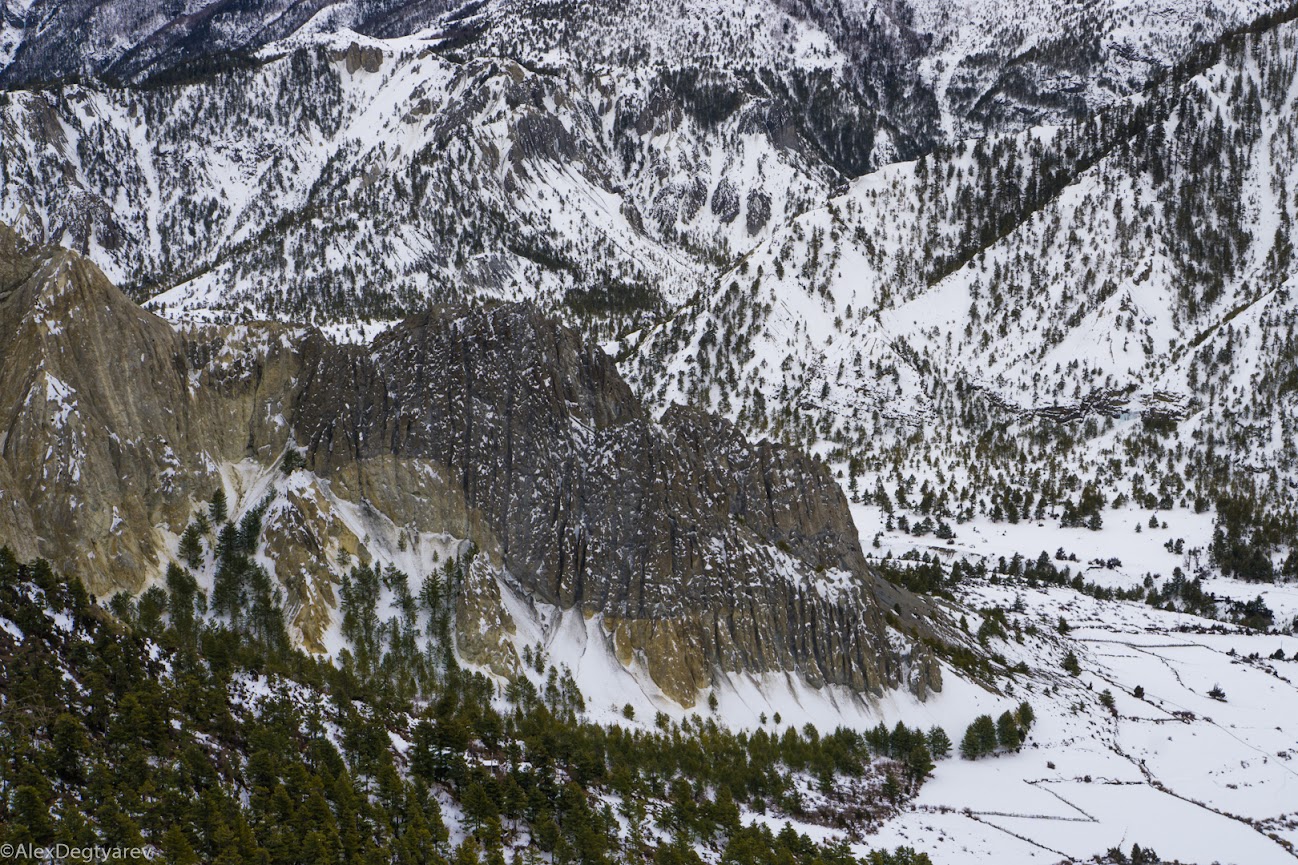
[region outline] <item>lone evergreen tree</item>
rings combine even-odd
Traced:
[[[210,499],[208,512],[211,520],[214,525],[221,525],[227,520],[227,502],[223,487],[218,486]]]
[[[305,467],[305,460],[302,454],[297,448],[289,447],[286,450],[281,462],[280,468],[283,475],[288,476],[298,469]]]
[[[944,729],[939,726],[934,726],[928,733],[926,739],[929,749],[933,757],[938,760],[946,758],[950,754],[952,747],[952,743]]]
[[[193,569],[197,568],[202,556],[201,533],[197,522],[191,522],[181,536],[178,550],[179,556],[188,568]]]
[[[1071,651],[1066,655],[1062,665],[1064,670],[1073,676],[1080,676],[1081,670],[1079,661],[1075,653]]]

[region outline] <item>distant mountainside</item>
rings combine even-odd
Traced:
[[[540,300],[603,336],[653,319],[706,287],[778,226],[826,200],[845,180],[963,138],[1079,119],[1140,89],[1192,49],[1278,5],[1270,2],[1122,3],[740,3],[695,0],[673,5],[500,2],[445,9],[438,4],[375,2],[157,4],[11,2],[5,10],[0,52],[0,216],[36,242],[64,244],[91,257],[135,297],[179,314],[240,320],[252,316],[345,323],[400,317],[423,304],[485,297]]]
[[[756,435],[771,434],[824,452],[851,475],[843,479],[863,500],[921,504],[928,523],[981,514],[1014,520],[1051,513],[1079,521],[1127,500],[1152,510],[1218,508],[1219,535],[1201,542],[1225,572],[1298,574],[1289,538],[1298,463],[1294,435],[1296,412],[1294,215],[1298,210],[1298,152],[1291,121],[1298,107],[1298,24],[1288,21],[1235,38],[1172,75],[1147,96],[1077,123],[955,145],[862,178],[846,193],[783,226],[704,293],[661,324],[632,335],[618,346],[633,381],[660,405],[680,401],[716,408]]]

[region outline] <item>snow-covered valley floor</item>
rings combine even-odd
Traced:
[[[928,852],[939,864],[1089,861],[1116,847],[1129,854],[1133,844],[1153,849],[1166,861],[1259,865],[1294,861],[1288,845],[1298,845],[1298,659],[1298,637],[1261,634],[1136,602],[1100,601],[1071,589],[984,582],[960,587],[956,594],[973,630],[980,624],[974,610],[1003,607],[1012,626],[1008,640],[990,639],[988,649],[1031,670],[1014,681],[998,680],[1003,696],[988,693],[947,671],[945,691],[923,704],[901,699],[880,708],[888,723],[943,724],[956,743],[977,712],[996,714],[1027,699],[1038,718],[1022,751],[971,761],[954,756],[942,761],[909,810],[867,840],[866,849],[906,844]],[[1168,515],[1169,528],[1134,533],[1135,512],[1101,532],[1058,529],[1056,524],[965,524],[949,549],[957,556],[1032,554],[1062,546],[1082,559],[1117,556],[1125,566],[1087,571],[1086,580],[1119,587],[1135,586],[1148,572],[1165,576],[1183,559],[1162,547],[1167,537],[1203,538],[1195,516]],[[1291,622],[1298,593],[1292,585],[1262,586],[1218,579],[1204,582],[1213,595],[1240,598],[1263,594],[1279,622]],[[882,521],[866,507],[856,514],[866,548],[877,556],[924,546],[908,536],[888,532],[871,548]],[[1063,659],[1071,650],[1081,663],[1078,677],[1063,671]],[[1101,703],[1105,690],[1113,696],[1112,711]],[[1224,700],[1208,696],[1215,686],[1225,692]],[[1278,648],[1286,660],[1270,659]]]
[[[1265,659],[1279,647],[1290,657],[1298,648],[1296,638],[1231,633],[1219,635],[1178,631],[1191,618],[1122,602],[1099,602],[1065,588],[1019,592],[1026,605],[1023,616],[1045,630],[1066,615],[1074,629],[1050,648],[1030,638],[1004,652],[1011,661],[1025,659],[1034,671],[1014,696],[1030,700],[1039,718],[1023,751],[971,762],[954,757],[942,762],[917,799],[915,810],[893,821],[870,843],[873,847],[904,843],[930,851],[935,862],[1056,862],[1067,859],[1086,860],[1113,847],[1153,847],[1164,859],[1200,863],[1263,863],[1291,861],[1293,856],[1267,834],[1298,844],[1298,685],[1298,662]],[[980,587],[966,593],[974,602],[1011,604],[1017,593],[1007,588]],[[1059,669],[1058,651],[1066,646],[1078,654],[1083,673],[1075,678]],[[934,700],[971,705],[961,687]],[[1115,697],[1115,713],[1101,706],[1099,696],[1107,688]],[[899,713],[916,719],[933,709],[917,705]],[[1227,693],[1224,703],[1206,695],[1217,684]],[[1143,700],[1132,694],[1143,687]]]

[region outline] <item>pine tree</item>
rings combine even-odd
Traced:
[[[58,714],[51,726],[51,741],[53,752],[52,767],[59,778],[70,784],[79,783],[83,777],[82,763],[89,747],[89,742],[84,725],[78,717],[66,712]]]
[[[967,729],[961,744],[961,756],[967,759],[973,760],[994,752],[998,743],[997,727],[990,715],[984,714],[976,718]]]
[[[211,520],[214,525],[220,525],[226,522],[228,505],[223,487],[219,486],[210,499],[208,512]]]
[[[222,560],[215,576],[212,595],[212,609],[215,614],[225,616],[233,625],[238,625],[247,605],[246,573],[248,569],[246,560],[236,558],[232,560]]]
[[[53,838],[54,826],[48,813],[47,792],[28,784],[17,788],[13,795],[10,811],[10,818],[13,822],[10,827],[10,836],[25,840],[22,834],[13,830],[20,828],[28,834],[28,838],[38,844],[48,844]]]
[[[935,767],[930,751],[925,744],[917,742],[911,749],[906,758],[907,769],[913,781],[920,782],[931,775]]]
[[[188,642],[196,635],[197,626],[196,613],[201,614],[205,611],[206,603],[192,574],[170,562],[165,575],[168,604],[167,610],[171,628]]]
[[[488,821],[498,817],[499,811],[497,804],[493,801],[481,784],[475,781],[464,792],[461,803],[475,833],[481,831]]]
[[[182,534],[180,539],[178,553],[180,558],[189,569],[196,569],[200,563],[203,551],[201,540],[202,534],[197,522],[190,522]]]
[[[1080,676],[1081,670],[1079,661],[1075,653],[1071,651],[1066,655],[1062,665],[1064,670],[1073,676]]]
[[[137,622],[141,630],[153,637],[161,632],[162,615],[168,606],[168,598],[165,590],[159,586],[152,586],[140,595],[136,603],[136,610]]]
[[[897,781],[892,771],[887,771],[882,789],[882,791],[885,797],[891,802],[895,804],[900,800],[902,792],[900,785]]]
[[[305,460],[301,452],[297,449],[290,446],[286,450],[281,462],[280,468],[283,475],[288,476],[299,469],[305,467]]]
[[[192,846],[182,830],[179,826],[172,824],[163,835],[161,842],[162,851],[166,854],[167,861],[176,865],[197,865],[200,861]]]
[[[1000,746],[1009,749],[1017,749],[1021,743],[1021,738],[1019,728],[1012,714],[1007,710],[1001,714],[997,720],[997,739]]]
[[[457,847],[454,859],[453,861],[454,865],[481,865],[481,861],[480,846],[474,837],[469,836]]]
[[[926,738],[929,749],[934,758],[940,760],[946,758],[950,754],[952,747],[952,743],[944,729],[939,726],[934,726],[930,730]]]
[[[533,823],[533,836],[539,849],[545,852],[550,852],[556,849],[561,838],[561,831],[551,812],[547,810],[542,810]]]

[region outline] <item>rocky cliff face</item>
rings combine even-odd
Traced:
[[[131,303],[86,260],[64,250],[25,250],[8,230],[0,237],[0,424],[0,532],[22,554],[40,553],[78,571],[95,593],[139,589],[175,552],[175,537],[218,483],[239,498],[264,497],[234,465],[272,467],[289,442],[303,448],[307,469],[271,490],[264,545],[304,643],[319,648],[331,619],[339,555],[375,557],[384,537],[469,539],[486,553],[457,598],[457,644],[465,659],[507,673],[516,663],[510,636],[515,626],[501,599],[502,583],[531,602],[599,617],[618,660],[643,669],[668,696],[688,706],[719,672],[794,672],[811,685],[836,684],[872,693],[910,681],[921,691],[940,684],[934,664],[883,621],[885,604],[902,630],[930,633],[932,610],[869,573],[842,493],[823,464],[789,448],[747,441],[726,420],[678,407],[654,422],[604,354],[526,304],[475,310],[435,309],[410,319],[366,347],[336,345],[317,332],[276,326],[177,330]]]

